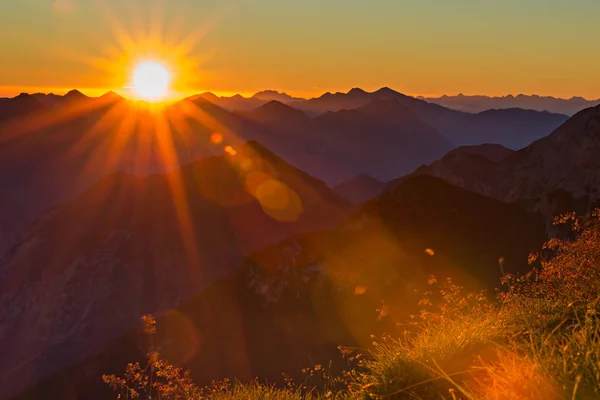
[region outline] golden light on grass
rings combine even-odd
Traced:
[[[170,90],[171,75],[167,68],[162,63],[155,61],[144,61],[135,67],[132,79],[132,87],[138,98],[152,102],[160,101],[165,99]]]

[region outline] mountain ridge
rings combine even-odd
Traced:
[[[467,112],[476,113],[490,109],[497,108],[509,108],[516,107],[540,111],[546,111],[563,114],[571,116],[586,108],[600,104],[600,99],[595,99],[589,100],[579,96],[573,96],[570,98],[563,98],[551,96],[527,95],[522,94],[501,96],[469,95],[460,94],[455,96],[444,95],[440,97],[428,97],[418,96],[423,100],[445,106],[454,109]]]

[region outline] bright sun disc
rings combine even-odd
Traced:
[[[133,83],[133,89],[140,98],[150,101],[156,101],[164,99],[169,89],[170,81],[170,73],[162,64],[152,61],[147,61],[139,64],[134,71],[132,85]]]

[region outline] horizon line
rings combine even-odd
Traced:
[[[574,95],[570,97],[563,97],[555,95],[522,92],[518,93],[494,94],[472,93],[459,92],[454,94],[445,93],[441,94],[421,94],[409,93],[398,90],[388,86],[382,86],[374,90],[363,89],[359,86],[354,86],[346,90],[325,90],[321,92],[315,92],[312,96],[308,97],[298,94],[298,92],[267,88],[255,91],[242,91],[238,92],[232,91],[206,90],[207,89],[179,91],[175,91],[170,100],[177,101],[192,96],[207,93],[211,93],[219,97],[231,97],[237,95],[247,98],[252,98],[254,95],[263,91],[274,91],[305,100],[319,97],[327,93],[342,93],[346,94],[353,89],[361,89],[368,93],[372,93],[384,88],[389,88],[399,93],[416,98],[438,99],[444,96],[451,97],[465,96],[466,97],[479,96],[491,98],[502,98],[511,96],[515,97],[520,96],[531,96],[546,97],[563,100],[570,100],[574,98],[579,98],[588,101],[596,101],[600,100],[600,96],[597,98],[589,98],[578,95]],[[43,94],[47,95],[52,94],[63,96],[71,91],[76,90],[89,97],[99,97],[110,92],[114,92],[126,98],[134,100],[126,93],[128,88],[82,88],[19,86],[0,86],[0,98],[13,98],[23,94]]]

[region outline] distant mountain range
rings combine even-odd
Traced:
[[[215,96],[199,95],[174,103],[158,114],[133,104],[112,92],[98,98],[90,98],[75,90],[64,95],[24,94],[0,101],[0,203],[5,207],[0,214],[0,255],[25,228],[48,208],[81,192],[108,173],[122,171],[142,176],[171,170],[194,160],[223,153],[226,146],[238,146],[249,140],[257,140],[287,161],[330,185],[337,185],[363,173],[381,181],[388,181],[438,159],[458,143],[476,144],[484,142],[496,142],[511,147],[527,144],[555,129],[566,117],[560,115],[519,110],[505,110],[474,115],[451,110],[400,94],[386,87],[373,94],[355,88],[348,93],[329,94],[299,103],[295,100],[288,104],[303,105],[297,109],[276,100],[259,100],[273,97],[290,99],[283,94],[269,91],[258,94],[250,100],[237,95],[228,100],[246,103],[246,111],[231,112],[217,104],[222,102]],[[307,113],[320,112],[318,117],[310,117]],[[219,141],[210,141],[215,132]]]
[[[455,110],[408,96],[386,87],[373,92],[367,92],[359,88],[353,88],[348,92],[326,93],[319,97],[303,100],[286,101],[287,105],[302,111],[311,116],[318,116],[328,112],[355,109],[366,105],[374,101],[393,100],[412,111],[420,119],[437,130],[444,137],[456,146],[487,143],[497,143],[514,149],[518,149],[547,134],[567,119],[567,115],[514,108],[498,110],[490,110],[475,114]],[[256,108],[259,101],[256,97],[246,98],[238,95],[231,97],[218,97],[210,93],[205,93],[200,96],[224,108],[231,110],[248,110]]]
[[[600,104],[600,99],[592,100],[588,100],[581,97],[573,97],[569,99],[556,98],[549,96],[527,95],[520,94],[516,96],[510,95],[499,97],[491,97],[479,95],[466,95],[460,94],[455,96],[427,97],[418,97],[428,102],[438,104],[453,109],[473,113],[477,113],[491,109],[499,109],[518,108],[541,111],[546,111],[559,114],[572,115],[586,108]]]

